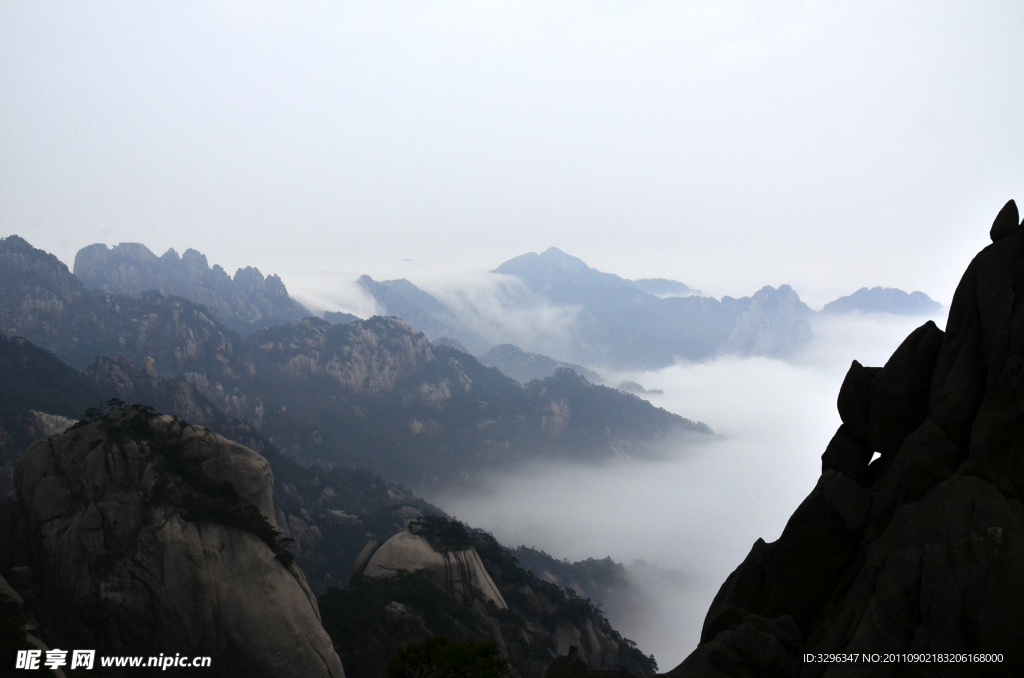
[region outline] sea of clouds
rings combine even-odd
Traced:
[[[515,473],[495,477],[476,494],[443,494],[426,497],[464,522],[489,530],[505,545],[528,545],[569,560],[609,556],[627,566],[633,586],[631,594],[604,602],[604,608],[613,626],[656,658],[663,672],[675,666],[696,646],[706,611],[722,582],[743,559],[758,537],[770,542],[779,536],[789,516],[813,487],[820,472],[820,456],[840,422],[834,402],[851,359],[867,365],[882,365],[908,333],[928,319],[879,315],[831,317],[821,316],[813,320],[814,341],[788,360],[728,356],[641,373],[602,372],[609,384],[626,378],[665,393],[645,396],[655,405],[710,425],[717,435],[704,440],[681,439],[668,445],[658,461],[618,460],[595,466],[537,464]],[[944,315],[932,318],[943,328]]]

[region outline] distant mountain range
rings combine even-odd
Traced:
[[[323,465],[362,466],[408,484],[470,482],[488,470],[518,464],[535,456],[592,459],[649,454],[662,439],[680,429],[710,433],[709,428],[650,405],[639,398],[587,382],[571,370],[558,370],[550,377],[523,386],[468,354],[450,347],[432,345],[425,336],[398,319],[380,317],[337,325],[315,318],[269,328],[243,338],[223,324],[205,306],[150,291],[131,297],[89,290],[58,260],[15,236],[0,241],[0,332],[24,337],[79,370],[96,371],[96,358],[119,357],[146,375],[184,379],[227,415],[244,422],[294,458]],[[140,381],[121,368],[107,385],[124,399],[127,385]]]
[[[554,247],[540,254],[529,253],[504,262],[493,272],[517,277],[538,302],[573,309],[572,320],[562,330],[569,338],[556,359],[503,340],[491,344],[470,320],[406,279],[378,281],[364,275],[357,282],[386,314],[401,319],[433,341],[445,340],[522,383],[554,375],[556,367],[569,367],[592,382],[600,379],[583,365],[606,365],[614,369],[657,369],[681,359],[697,360],[724,353],[781,357],[790,354],[811,339],[810,319],[816,315],[789,286],[765,287],[750,297],[717,299],[705,297],[682,282],[660,278],[629,280],[597,270]],[[179,297],[207,308],[206,317],[244,336],[278,325],[291,324],[312,314],[290,296],[279,276],[264,277],[255,267],[240,268],[232,279],[219,265],[210,266],[205,256],[190,248],[180,257],[172,249],[158,257],[141,244],[124,243],[111,248],[99,243],[80,250],[75,259],[75,275],[49,281],[55,295],[47,302],[64,304],[91,297],[81,318],[63,312],[59,332],[46,305],[23,310],[26,322],[37,322],[55,332],[67,346],[47,345],[82,370],[94,355],[110,354],[114,346],[89,343],[101,337],[84,326],[98,323],[110,330],[131,320],[142,309],[136,301],[106,303],[113,297],[89,296],[96,291],[135,299],[152,290],[161,298],[150,297],[153,308],[163,307],[147,324],[147,331],[162,327],[171,332]],[[876,287],[863,289],[825,305],[822,314],[858,313],[929,314],[942,307],[923,293]],[[332,324],[346,324],[358,319],[350,313],[327,312],[322,316]],[[190,360],[187,351],[173,357],[182,366]],[[196,335],[210,340],[209,327]]]
[[[655,369],[671,364],[680,358],[696,360],[724,353],[781,357],[790,354],[812,338],[809,320],[816,315],[789,285],[763,288],[750,297],[717,299],[705,297],[682,282],[658,278],[630,280],[589,267],[585,262],[552,247],[540,254],[530,253],[506,261],[493,272],[517,277],[541,302],[579,310],[566,330],[573,337],[560,360],[517,348],[493,348],[455,313],[437,299],[406,280],[377,282],[364,275],[359,281],[381,307],[426,333],[432,339],[451,339],[517,380],[550,373],[556,363],[604,365],[619,369]],[[889,288],[864,289],[827,305],[824,313],[877,312],[904,314],[925,314],[942,307],[921,292],[908,293]],[[513,358],[511,349],[522,353]]]
[[[918,290],[909,294],[899,289],[878,287],[870,288],[865,287],[848,296],[842,297],[825,305],[821,313],[830,314],[846,314],[855,312],[870,313],[885,313],[899,315],[924,315],[942,310],[942,305]]]

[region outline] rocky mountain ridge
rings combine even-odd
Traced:
[[[676,430],[709,431],[704,427],[616,391],[555,376],[535,387],[525,388],[455,348],[431,345],[425,337],[397,319],[377,318],[338,325],[314,318],[259,331],[244,339],[218,321],[205,307],[152,291],[130,297],[86,291],[60,262],[13,236],[0,242],[0,278],[7,281],[0,313],[5,331],[22,335],[82,370],[98,357],[119,356],[150,375],[185,379],[229,417],[244,421],[283,451],[307,462],[346,466],[361,465],[409,484],[447,482],[540,454],[591,459],[649,452],[663,438]],[[609,413],[608,422],[589,415],[591,411]]]
[[[752,297],[716,299],[698,296],[670,296],[663,298],[645,292],[632,281],[591,268],[581,260],[553,247],[540,254],[528,253],[504,262],[493,272],[518,277],[530,291],[556,304],[578,306],[581,310],[575,321],[573,359],[584,364],[605,364],[626,369],[654,369],[671,364],[678,358],[698,360],[723,352],[771,356],[786,355],[811,337],[807,318],[813,313],[788,285],[777,289],[766,286]]]
[[[86,289],[129,297],[153,290],[166,297],[177,296],[207,307],[220,322],[243,335],[274,325],[296,322],[310,315],[309,311],[289,296],[285,285],[277,275],[265,277],[254,267],[239,268],[232,278],[219,264],[210,267],[205,256],[193,249],[187,249],[181,257],[171,248],[159,258],[141,243],[122,243],[111,248],[103,244],[95,244],[82,249],[76,254],[73,272]]]
[[[470,354],[479,355],[489,350],[492,345],[476,332],[465,326],[461,320],[441,302],[405,279],[376,281],[366,274],[358,279],[358,284],[371,295],[378,306],[384,310],[384,314],[399,318],[425,334],[431,340],[443,338],[455,339]]]

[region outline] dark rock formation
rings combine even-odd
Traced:
[[[244,334],[273,325],[295,322],[311,314],[301,304],[290,298],[281,279],[276,274],[265,278],[258,269],[251,267],[237,270],[233,279],[219,265],[209,266],[206,257],[194,249],[187,249],[180,258],[172,248],[159,258],[143,245],[136,243],[123,243],[111,248],[103,244],[91,245],[77,252],[73,272],[86,289],[125,296],[135,296],[154,289],[164,296],[177,296],[207,307],[217,319],[232,329]]]
[[[524,385],[533,380],[553,376],[556,370],[560,368],[566,368],[572,370],[592,383],[600,383],[604,381],[598,373],[576,364],[561,362],[539,354],[527,352],[511,344],[500,344],[477,358],[483,364],[495,368]]]
[[[89,407],[96,407],[105,401],[102,392],[94,388],[87,378],[46,351],[19,337],[7,338],[0,333],[0,432],[0,501],[13,493],[13,474],[14,464],[28,445],[41,437],[49,437],[77,421]]]
[[[990,236],[993,242],[997,242],[1007,236],[1012,234],[1020,228],[1018,210],[1015,201],[1011,199],[1004,206],[998,214],[994,221],[990,230]]]
[[[943,308],[941,304],[933,300],[922,292],[916,291],[909,294],[900,289],[876,287],[870,289],[865,287],[848,296],[842,297],[825,305],[821,312],[828,314],[867,313],[885,313],[897,315],[924,315],[937,312]]]
[[[13,546],[14,565],[30,572],[36,618],[60,647],[94,647],[102,654],[158,655],[176,653],[211,656],[219,676],[344,676],[341,664],[321,623],[316,601],[300,569],[283,553],[274,527],[273,478],[265,458],[214,433],[143,407],[133,406],[32,445],[16,466],[17,500]]]
[[[963,276],[952,302],[945,334],[930,321],[910,334],[883,368],[866,368],[854,361],[839,394],[838,407],[843,422],[822,457],[822,474],[815,488],[795,512],[777,542],[757,542],[744,562],[728,577],[708,611],[698,649],[667,675],[675,676],[1020,675],[1024,672],[1024,466],[1024,306],[1015,302],[1024,287],[1024,232],[1006,221],[1017,218],[1008,205],[998,217],[992,233],[994,243],[978,254]],[[802,663],[802,653],[998,653],[1001,663],[891,664]]]

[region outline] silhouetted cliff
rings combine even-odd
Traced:
[[[1013,200],[999,214],[990,230],[993,242],[970,263],[953,297],[945,333],[929,321],[909,335],[882,368],[852,364],[837,398],[842,424],[822,456],[822,476],[773,544],[758,540],[745,560],[726,580],[707,613],[699,647],[668,675],[678,678],[695,676],[1024,675],[1024,433],[1024,306],[1016,299],[1024,290],[1024,235]],[[803,653],[998,653],[1000,663],[803,663]]]

